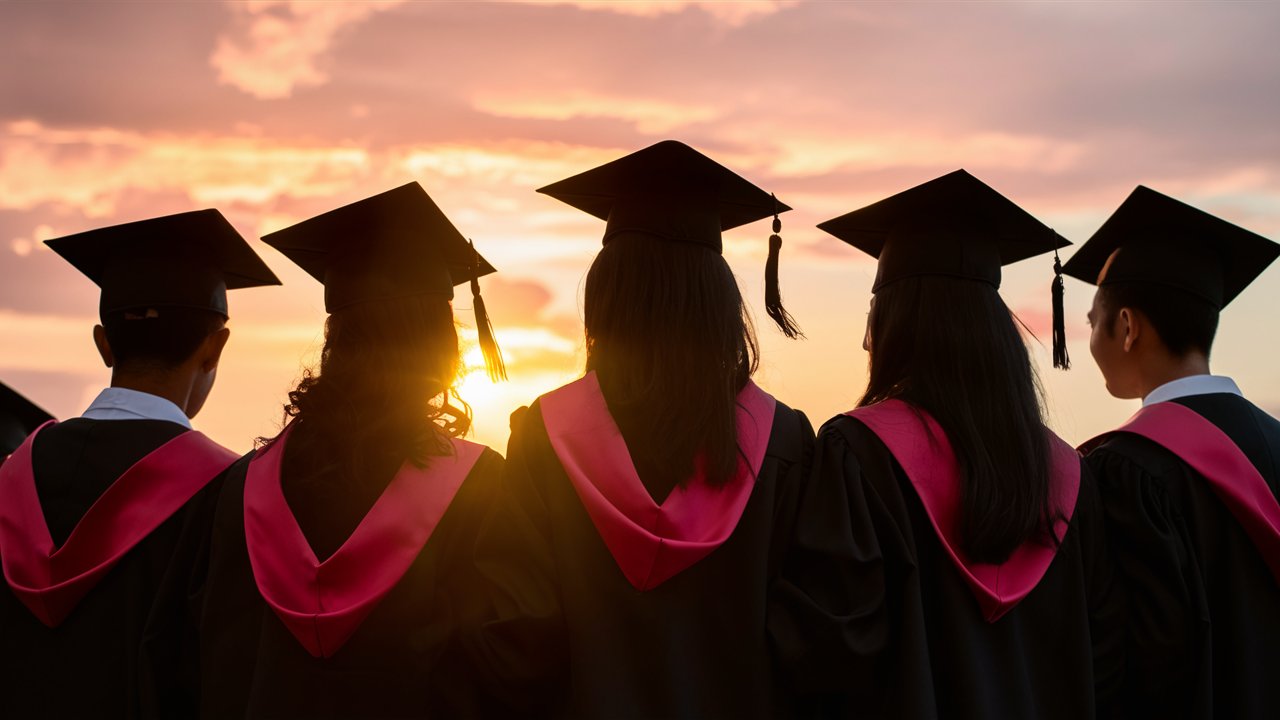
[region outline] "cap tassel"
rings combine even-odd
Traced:
[[[497,343],[489,316],[482,297],[477,275],[479,271],[478,253],[474,250],[474,243],[471,242],[473,256],[472,267],[472,276],[470,282],[475,320],[479,342],[484,359],[487,374],[492,381],[507,380],[507,374],[504,361]]]
[[[1058,369],[1070,370],[1070,361],[1066,345],[1064,307],[1064,281],[1062,275],[1062,266],[1056,250],[1055,251],[1054,269],[1055,275],[1051,290],[1053,319],[1052,342],[1053,366]]]
[[[783,306],[781,298],[779,276],[779,261],[782,239],[779,234],[782,226],[777,211],[777,200],[774,196],[775,210],[772,226],[773,233],[769,236],[769,251],[766,262],[765,275],[765,300],[766,312],[775,322],[783,334],[792,339],[805,337],[794,319]]]

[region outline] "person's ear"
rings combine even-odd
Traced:
[[[218,366],[221,355],[229,339],[230,329],[224,326],[211,334],[206,338],[201,348],[201,370],[206,373],[212,373]]]
[[[875,301],[874,294],[870,300],[866,320],[862,345],[862,349],[868,353],[871,351],[872,323],[871,319]]]
[[[93,337],[95,345],[106,368],[113,368],[115,364],[114,355],[106,335],[105,328],[100,324],[96,324],[93,329]]]
[[[1123,351],[1130,352],[1138,340],[1141,334],[1141,323],[1137,314],[1129,308],[1122,308],[1119,313],[1119,317],[1120,329],[1123,334]]]

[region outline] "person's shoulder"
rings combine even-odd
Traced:
[[[105,420],[76,417],[64,420],[43,429],[36,436],[36,445],[57,445],[63,443],[118,443],[143,446],[159,446],[191,429],[170,420],[147,419],[127,420]]]
[[[1153,477],[1164,477],[1181,471],[1184,465],[1174,453],[1151,440],[1132,433],[1115,432],[1089,451],[1086,457],[1086,463],[1101,484],[1106,484],[1119,475],[1131,476],[1137,474]]]
[[[817,431],[818,443],[823,444],[835,443],[846,446],[862,445],[869,441],[879,444],[878,436],[864,423],[846,413],[840,413],[827,420]]]
[[[198,492],[195,498],[199,502],[198,498],[204,497],[216,505],[220,498],[227,493],[242,495],[249,464],[259,451],[255,449],[248,452],[241,456],[216,476]]]
[[[806,459],[812,451],[814,439],[814,431],[811,423],[804,412],[794,408],[775,398],[775,405],[773,419],[768,446],[766,452],[768,456],[788,462],[800,462]]]
[[[515,439],[521,439],[535,432],[542,435],[546,435],[545,424],[543,418],[543,409],[542,396],[538,396],[528,405],[519,407],[510,414],[509,419],[510,438]]]
[[[1270,439],[1280,439],[1280,419],[1277,419],[1274,415],[1246,399],[1242,397],[1240,399],[1244,407],[1255,422],[1262,433]]]
[[[222,474],[223,482],[228,478],[234,477],[239,478],[242,482],[250,463],[256,458],[263,448],[254,448],[241,456],[230,465],[226,469]]]
[[[496,474],[500,472],[505,461],[503,455],[495,449],[486,445],[481,445],[481,451],[471,471],[472,474]]]
[[[818,431],[816,441],[816,452],[825,458],[826,464],[840,467],[845,474],[862,474],[870,468],[872,473],[878,475],[895,475],[896,460],[886,445],[870,427],[849,414],[841,413],[827,420]]]

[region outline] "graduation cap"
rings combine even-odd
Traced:
[[[1265,238],[1144,186],[1138,186],[1122,204],[1064,266],[1063,273],[1092,284],[1104,285],[1128,282],[1154,283],[1188,292],[1220,310],[1234,299],[1280,255],[1280,246]]]
[[[14,451],[29,435],[46,422],[53,419],[53,416],[5,384],[0,382],[0,460]]]
[[[1007,198],[966,171],[960,169],[818,225],[823,230],[879,260],[872,293],[893,282],[909,277],[936,276],[983,282],[997,289],[1001,281],[1002,266],[1052,251],[1071,243]],[[1068,366],[1061,308],[1062,281],[1058,273],[1061,269],[1055,258],[1054,303],[1054,367]]]
[[[603,244],[622,233],[639,233],[671,241],[699,245],[719,253],[723,251],[721,232],[772,216],[773,226],[766,266],[766,311],[788,337],[803,336],[798,327],[782,305],[778,279],[778,263],[781,246],[779,214],[791,208],[727,168],[679,141],[667,140],[537,190],[607,222]]]
[[[217,209],[205,209],[112,226],[45,241],[48,246],[101,287],[100,315],[140,308],[182,307],[209,310],[228,316],[226,290],[268,285],[280,285],[278,279]]]
[[[418,183],[413,182],[325,213],[263,237],[263,241],[277,249],[325,286],[325,309],[331,313],[362,302],[435,294],[452,300],[456,284],[470,283],[480,343],[491,379],[506,378],[505,369],[480,291],[478,278],[496,271],[457,229]]]

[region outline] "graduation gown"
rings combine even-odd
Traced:
[[[695,478],[658,505],[642,484],[592,373],[584,378],[536,401],[513,421],[502,495],[485,525],[476,550],[477,564],[492,586],[496,616],[475,635],[473,649],[497,691],[509,702],[536,715],[582,718],[746,718],[786,716],[790,702],[779,694],[765,634],[767,588],[777,572],[796,522],[795,513],[812,446],[812,428],[803,414],[778,403],[751,384],[757,445],[744,446],[742,410],[739,415],[739,447],[757,464],[754,477],[739,475],[722,492]],[[554,395],[572,391],[557,413],[574,414],[591,426],[574,435],[546,415]],[[555,443],[578,441],[570,463],[576,478],[571,477]]]
[[[1102,516],[1094,482],[1087,471],[1081,471],[1073,508],[1056,552],[1042,546],[1023,546],[1014,555],[1051,553],[1051,561],[1015,584],[1010,591],[975,588],[968,575],[999,579],[1006,566],[957,565],[911,479],[882,439],[863,422],[843,414],[827,422],[818,434],[812,477],[800,512],[807,519],[787,560],[784,577],[775,585],[770,625],[773,641],[794,686],[826,716],[912,718],[1087,718],[1106,705],[1120,679],[1123,661],[1120,634],[1124,608],[1104,542]],[[1066,463],[1081,463],[1063,442]]]
[[[221,480],[220,473],[132,548],[75,602],[64,619],[51,627],[36,616],[6,582],[0,592],[0,630],[4,651],[0,656],[0,717],[184,717],[194,713],[193,637],[185,631],[187,615],[201,588],[192,584],[190,568],[209,529]],[[176,423],[160,420],[97,420],[77,418],[43,428],[34,439],[30,455],[39,503],[54,547],[61,548],[92,506],[136,462],[189,430]],[[235,456],[228,453],[223,469]]]
[[[1280,585],[1257,546],[1205,478],[1172,453],[1149,439],[1117,432],[1092,449],[1087,458],[1101,486],[1111,544],[1131,601],[1129,665],[1125,692],[1126,706],[1132,716],[1266,718],[1280,717]],[[1227,392],[1178,398],[1170,401],[1193,411],[1226,434],[1262,476],[1273,498],[1280,482],[1280,423],[1242,397]]]
[[[476,531],[498,482],[503,458],[483,446],[467,443],[470,466],[445,493],[435,495],[434,511],[423,507],[412,491],[439,488],[444,467],[456,458],[434,457],[423,472],[403,476],[402,460],[371,461],[366,474],[353,478],[328,463],[322,438],[309,437],[302,424],[276,471],[256,478],[250,462],[272,446],[246,456],[231,468],[218,504],[211,541],[207,587],[201,621],[201,715],[205,717],[461,717],[476,715],[479,701],[471,673],[457,651],[457,633],[469,613],[483,611],[482,597],[474,589],[472,553]],[[291,557],[250,552],[247,537],[284,528],[289,532],[265,536],[269,542],[290,545],[321,565],[300,587],[292,588],[270,569],[288,569]],[[259,506],[254,481],[273,489],[278,505],[262,510],[264,525],[255,525],[245,508]],[[289,606],[291,614],[272,604]]]

